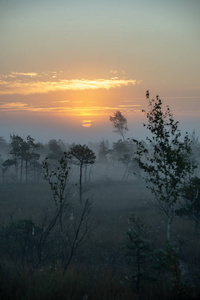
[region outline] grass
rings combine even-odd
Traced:
[[[65,299],[74,300],[78,299],[111,300],[120,300],[159,299],[171,299],[172,295],[166,284],[158,286],[154,286],[153,289],[148,283],[144,286],[140,295],[137,294],[131,287],[125,276],[113,272],[110,268],[106,268],[90,266],[71,266],[67,273],[63,276],[59,270],[50,271],[50,270],[37,271],[31,275],[24,270],[18,270],[14,267],[3,271],[3,277],[1,269],[1,284],[0,295],[1,299],[10,299],[17,300],[21,299],[34,300],[42,300]]]
[[[57,265],[52,271],[49,266],[41,270],[35,270],[32,274],[28,269],[24,269],[1,258],[0,277],[0,299],[50,299],[78,299],[82,300],[91,299],[99,300],[136,299],[172,299],[169,278],[156,284],[145,282],[139,297],[134,290],[129,277],[132,270],[125,260],[124,255],[124,248],[126,244],[126,233],[130,212],[132,211],[146,223],[152,225],[152,233],[154,242],[157,247],[163,246],[166,238],[166,220],[150,203],[152,196],[144,187],[144,183],[138,180],[131,182],[112,181],[105,184],[101,181],[92,183],[86,195],[93,201],[91,216],[94,221],[94,225],[90,234],[82,247],[78,249],[71,266],[63,277]],[[17,184],[9,186],[1,186],[0,218],[2,223],[9,223],[11,219],[30,218],[36,223],[40,220],[43,209],[52,204],[48,187],[45,183],[38,183],[34,185]],[[200,253],[199,255],[200,240],[194,235],[194,224],[189,219],[176,217],[173,224],[173,238],[177,246],[181,245],[180,252],[180,257],[190,270],[194,287],[191,293],[187,294],[188,299],[197,299],[200,294],[198,286]]]

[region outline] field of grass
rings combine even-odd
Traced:
[[[151,205],[152,196],[141,180],[136,179],[131,182],[109,181],[110,182],[97,181],[90,184],[87,192],[84,196],[89,198],[93,202],[91,213],[92,227],[84,243],[78,249],[67,272],[63,275],[55,261],[53,266],[48,265],[43,268],[31,272],[28,268],[19,266],[5,260],[2,256],[0,262],[0,299],[78,299],[82,300],[91,299],[125,299],[174,299],[170,286],[170,278],[152,283],[147,281],[142,283],[141,293],[137,294],[130,279],[131,269],[125,258],[126,234],[130,212],[133,212],[147,224],[151,225],[153,240],[156,247],[164,247],[166,238],[166,218]],[[32,185],[18,184],[1,186],[0,211],[1,224],[8,224],[11,220],[24,219],[32,219],[38,225],[44,209],[52,205],[51,193],[45,182]],[[197,289],[200,276],[200,240],[195,236],[194,225],[192,221],[186,218],[175,217],[173,224],[172,233],[174,245],[177,249],[185,269],[189,270],[192,284],[185,293],[185,298],[199,299],[200,289]],[[183,293],[180,298],[184,298]]]

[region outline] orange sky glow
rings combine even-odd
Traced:
[[[145,134],[143,130],[144,115],[141,109],[147,109],[147,102],[145,98],[147,88],[152,98],[159,94],[165,105],[169,105],[184,131],[195,131],[200,135],[200,86],[199,82],[200,74],[200,20],[199,16],[200,6],[200,1],[192,0],[147,1],[143,0],[106,1],[88,0],[84,1],[48,0],[38,1],[21,0],[17,1],[0,1],[1,46],[0,51],[1,60],[0,77],[0,121],[1,131],[0,135],[8,139],[10,132],[26,136],[30,134],[35,138],[41,140],[46,140],[50,138],[61,138],[73,141],[98,141],[104,138],[116,140],[118,136],[112,132],[112,125],[108,119],[116,110],[120,110],[127,118],[129,127],[129,137],[144,138]]]

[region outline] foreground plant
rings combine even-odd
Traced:
[[[43,164],[44,176],[45,180],[49,183],[52,193],[56,210],[54,221],[54,231],[56,235],[57,239],[56,247],[57,257],[62,263],[63,273],[66,271],[71,261],[74,256],[77,249],[81,243],[84,239],[90,228],[89,221],[89,217],[91,206],[91,204],[88,199],[82,203],[84,205],[77,205],[77,203],[71,201],[70,194],[70,190],[68,182],[69,175],[70,169],[70,157],[68,153],[64,152],[63,157],[59,160],[56,169],[54,166],[51,170],[51,166],[48,162],[48,159],[45,160]]]
[[[178,122],[174,120],[173,115],[168,105],[165,112],[163,109],[161,100],[158,95],[155,99],[149,100],[149,112],[146,113],[148,123],[143,125],[150,131],[150,137],[146,137],[149,144],[149,148],[141,142],[134,140],[137,145],[137,149],[136,154],[139,165],[147,174],[145,178],[148,187],[154,195],[156,200],[154,203],[167,217],[167,240],[170,241],[171,237],[171,226],[174,215],[176,205],[181,198],[183,187],[185,183],[193,173],[195,166],[190,160],[191,146],[191,142],[187,132],[183,139],[181,137],[181,133],[178,127]],[[149,94],[147,92],[147,98],[149,98]]]
[[[135,283],[137,293],[139,293],[142,280],[148,280],[152,279],[152,275],[150,270],[151,262],[153,254],[152,244],[149,238],[150,232],[150,228],[147,226],[138,218],[132,213],[131,213],[128,224],[127,237],[126,257],[129,257],[129,262],[132,267],[132,279]]]
[[[144,282],[147,283],[153,283],[165,281],[168,286],[169,286],[171,293],[175,299],[179,299],[179,297],[182,297],[184,293],[188,292],[188,286],[185,282],[181,272],[179,255],[176,249],[167,241],[165,246],[161,248],[156,248],[153,242],[152,235],[152,228],[144,224],[142,220],[131,213],[129,218],[127,234],[126,257],[128,258],[128,262],[131,267],[131,276],[132,282],[135,287],[137,293],[140,294],[142,293],[142,286],[144,286]]]

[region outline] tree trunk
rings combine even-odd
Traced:
[[[18,164],[17,159],[13,161],[15,161],[15,173],[16,179],[18,182],[19,178],[18,169]]]
[[[5,172],[6,171],[2,170],[2,185],[4,185],[5,181]]]
[[[83,166],[81,162],[80,167],[80,171],[79,186],[79,194],[80,204],[82,204],[82,168]]]
[[[92,181],[91,180],[92,168],[92,163],[90,166],[88,178],[88,182]]]
[[[23,157],[21,160],[20,173],[20,182],[22,182],[23,168]]]
[[[25,167],[25,180],[27,185],[28,179],[28,174],[27,176],[28,170],[28,162],[26,158]]]
[[[198,238],[199,233],[200,223],[200,221],[199,220],[195,219],[195,233]]]
[[[173,215],[173,209],[171,205],[168,207],[167,222],[167,241],[170,242],[171,234],[171,226]]]
[[[141,270],[140,259],[140,252],[138,248],[137,253],[137,272],[136,285],[136,289],[137,293],[139,293],[140,287]]]
[[[87,165],[85,165],[85,183],[87,183]]]

